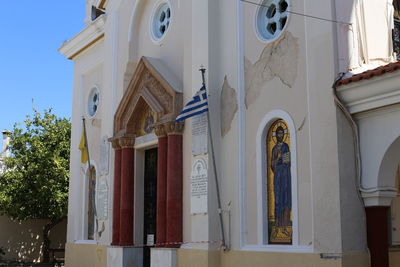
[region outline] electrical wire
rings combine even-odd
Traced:
[[[320,20],[324,21],[337,23],[339,24],[352,25],[352,23],[335,20],[328,19],[319,17],[316,16],[303,14],[301,13],[288,10],[287,12],[292,14],[306,17]],[[261,4],[246,0],[240,0],[240,1],[254,5],[269,8],[270,6],[265,5]]]

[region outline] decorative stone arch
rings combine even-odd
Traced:
[[[175,119],[182,107],[182,86],[179,80],[160,60],[143,56],[139,62],[114,116],[114,136],[109,139],[112,143],[115,151],[114,178],[113,227],[112,245],[128,246],[133,245],[133,223],[134,205],[133,201],[134,172],[135,138],[143,134],[143,120],[144,112],[150,110],[154,116],[150,127],[158,137],[157,184],[157,223],[156,242],[158,246],[176,247],[178,245],[168,245],[182,242],[182,137],[183,123],[175,123]]]
[[[146,104],[157,114],[157,120],[155,125],[173,121],[182,108],[182,91],[180,83],[176,77],[171,73],[168,70],[160,60],[147,57],[142,57],[137,66],[131,81],[127,88],[116,112],[114,118],[114,136],[117,137],[127,135],[138,135],[140,112]]]

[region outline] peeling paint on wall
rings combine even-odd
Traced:
[[[92,126],[100,128],[101,126],[101,119],[92,118],[91,120],[91,124]]]
[[[246,89],[246,107],[247,107],[256,101],[264,84],[275,77],[278,77],[282,83],[291,88],[297,76],[297,71],[299,48],[298,39],[289,32],[286,31],[281,38],[267,45],[262,52],[258,61],[253,64],[246,58],[245,59]]]
[[[236,114],[238,107],[236,95],[236,91],[229,84],[227,78],[227,76],[225,76],[224,81],[221,92],[220,102],[221,110],[221,136],[223,137],[229,132],[231,128],[231,124],[235,114]]]

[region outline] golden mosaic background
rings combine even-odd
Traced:
[[[275,208],[274,185],[274,174],[271,167],[272,150],[276,143],[275,130],[280,126],[285,130],[284,142],[288,144],[290,151],[291,149],[291,139],[289,130],[287,125],[284,120],[281,119],[274,122],[269,129],[266,141],[267,149],[267,185],[267,193],[268,216],[267,220],[268,224],[275,222]],[[270,234],[276,229],[274,225],[271,230],[268,234],[269,235],[268,240],[272,243],[285,243],[292,244],[292,227],[286,227],[289,233],[290,233],[290,237],[289,237],[281,231],[284,229],[277,229],[277,234],[275,238],[271,238]],[[291,219],[292,217],[292,211],[291,213]]]

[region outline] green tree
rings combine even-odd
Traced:
[[[19,124],[15,124],[10,135],[11,139],[9,147],[12,156],[5,158],[6,171],[0,175],[0,214],[9,216],[13,219],[23,221],[31,219],[47,219],[48,223],[43,228],[43,262],[50,262],[49,252],[50,244],[49,234],[51,229],[65,218],[67,214],[69,172],[70,140],[71,125],[69,119],[59,118],[53,114],[51,109],[43,111],[43,115],[33,107],[33,116],[27,116],[23,127]]]

